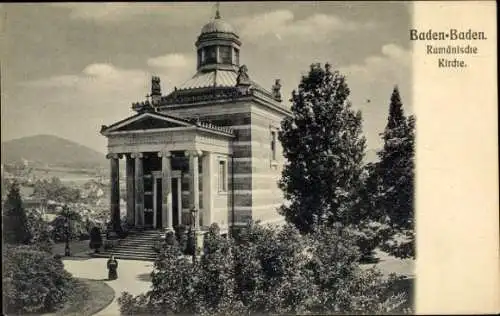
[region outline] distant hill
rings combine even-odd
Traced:
[[[107,168],[108,165],[104,154],[72,141],[51,135],[36,135],[2,142],[1,147],[1,157],[2,163],[16,163],[27,161],[31,166],[48,167],[59,167],[88,169],[101,168]]]

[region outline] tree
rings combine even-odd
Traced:
[[[45,180],[39,180],[35,182],[33,195],[37,197],[46,198],[46,199],[64,203],[72,203],[80,201],[80,191],[78,188],[74,188],[64,185],[58,177],[54,177],[49,181]]]
[[[52,233],[53,235],[53,239],[57,241],[61,241],[66,239],[66,225],[69,225],[69,233],[71,239],[81,239],[84,237],[88,237],[88,232],[85,223],[82,218],[80,214],[76,211],[71,209],[65,205],[62,209],[59,214],[51,223],[53,229]]]
[[[32,237],[29,230],[27,216],[22,204],[22,200],[17,182],[14,182],[11,187],[6,200],[2,211],[4,239],[6,243],[15,244],[26,244],[30,243]]]
[[[378,154],[380,161],[368,167],[370,175],[366,183],[366,190],[365,203],[369,205],[365,208],[372,208],[372,218],[389,224],[392,231],[389,238],[385,241],[382,248],[397,257],[404,258],[415,256],[414,244],[415,240],[414,231],[414,162],[415,118],[411,116],[407,118],[404,113],[401,99],[398,88],[396,86],[391,95],[387,125],[384,131],[381,135],[384,142],[384,147]]]
[[[362,114],[353,110],[348,99],[350,91],[343,76],[338,71],[331,71],[329,63],[323,69],[319,64],[311,65],[308,75],[303,77],[297,91],[292,92],[292,116],[283,120],[279,136],[286,162],[279,185],[284,192],[286,199],[290,201],[290,205],[281,207],[281,213],[302,232],[311,232],[314,222],[325,220],[330,223],[350,221],[351,211],[358,195],[366,139],[362,135]]]
[[[152,286],[149,292],[135,297],[125,292],[118,300],[122,314],[131,315],[199,314],[206,315],[304,314],[361,313],[378,313],[395,311],[405,300],[404,295],[390,291],[395,277],[384,280],[375,269],[363,271],[357,263],[359,256],[350,230],[340,226],[317,229],[310,235],[303,235],[291,224],[280,229],[251,224],[242,231],[238,240],[221,237],[216,226],[205,237],[205,250],[200,259],[193,264],[180,251],[176,245],[166,245],[155,264],[152,274]]]

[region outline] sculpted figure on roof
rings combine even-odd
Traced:
[[[243,65],[239,68],[238,72],[237,81],[237,85],[250,85],[251,83],[247,72],[248,72],[246,65]]]

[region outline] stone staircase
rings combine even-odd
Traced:
[[[115,240],[116,242],[114,246],[110,249],[105,250],[98,254],[94,254],[95,257],[104,257],[109,258],[111,254],[117,259],[139,260],[154,261],[157,257],[157,253],[154,249],[154,247],[159,241],[160,232],[155,230],[147,230],[145,231],[131,231],[126,238],[119,240]]]

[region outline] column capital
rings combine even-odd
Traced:
[[[141,152],[134,152],[130,154],[130,157],[133,158],[143,158],[143,153]]]
[[[190,157],[191,156],[196,157],[194,156],[198,157],[201,157],[203,153],[201,150],[186,150],[184,153],[186,157]]]
[[[106,153],[106,158],[109,159],[121,159],[123,155],[118,153],[108,153],[107,155]]]
[[[171,151],[163,150],[158,152],[158,157],[162,158],[163,157],[170,158],[172,155]]]

